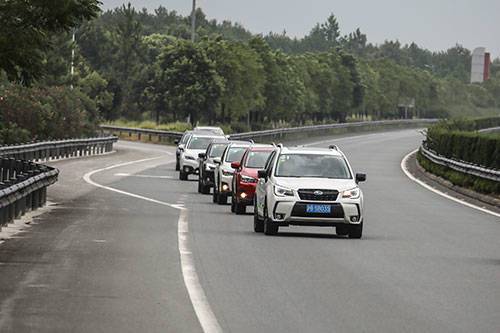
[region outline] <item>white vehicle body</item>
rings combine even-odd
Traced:
[[[188,175],[193,174],[198,174],[199,163],[198,156],[200,153],[204,153],[206,149],[212,140],[217,139],[225,139],[225,136],[214,135],[210,135],[205,132],[201,134],[193,133],[185,145],[181,150],[179,161],[180,173],[179,178],[182,180],[187,180]]]
[[[234,151],[240,151],[242,157],[246,148],[252,145],[252,142],[234,142],[230,143],[219,160],[217,160],[216,167],[214,173],[214,202],[221,204],[227,203],[227,198],[231,195],[232,191],[232,183],[233,175],[235,171],[231,166],[231,163],[235,160],[229,159]],[[238,161],[242,158],[240,157]]]
[[[268,161],[265,172],[262,172],[257,185],[255,200],[255,231],[264,231],[268,234],[275,234],[280,226],[300,225],[305,226],[323,226],[336,227],[338,235],[348,235],[352,238],[360,238],[364,217],[363,213],[364,201],[363,194],[357,183],[365,180],[366,176],[362,174],[354,175],[353,171],[344,154],[337,147],[329,149],[301,148],[283,148],[275,151]],[[310,157],[312,160],[325,158],[341,165],[344,171],[344,175],[338,178],[318,175],[312,176],[304,176],[298,175],[283,177],[277,172],[278,164],[287,159],[294,159],[293,154]],[[325,165],[323,171],[327,173],[333,170]]]
[[[197,126],[199,127],[195,127],[193,131],[198,132],[207,132],[212,133],[215,135],[225,136],[223,129],[219,127],[207,126]]]

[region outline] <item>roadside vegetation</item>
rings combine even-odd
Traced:
[[[86,134],[102,122],[181,131],[198,123],[219,125],[229,132],[239,132],[277,127],[361,120],[392,119],[406,117],[449,117],[498,114],[500,110],[500,58],[494,61],[491,80],[483,84],[468,84],[471,52],[458,44],[443,52],[431,52],[413,44],[403,45],[396,41],[387,41],[380,45],[369,44],[367,36],[358,29],[350,33],[342,33],[337,18],[331,14],[324,23],[318,23],[303,39],[289,38],[285,32],[278,34],[254,35],[239,24],[208,19],[201,10],[197,11],[197,43],[190,43],[190,19],[162,6],[152,12],[135,9],[129,5],[99,14],[96,0],[69,1],[79,5],[68,11],[71,6],[61,6],[62,0],[51,1],[54,10],[60,10],[60,20],[52,22],[47,11],[37,11],[38,1],[9,1],[0,12],[0,17],[4,23],[0,36],[17,36],[13,39],[0,38],[0,116],[1,130],[0,142],[18,141],[27,131],[32,139]],[[67,131],[53,133],[50,124],[67,121]],[[21,17],[28,28],[20,31],[19,26],[11,17]],[[71,50],[75,48],[75,72],[71,75]],[[76,28],[76,44],[71,40],[72,28]],[[19,138],[11,133],[19,131]],[[60,93],[60,98],[49,98]]]
[[[430,127],[427,132],[427,138],[426,143],[428,148],[443,156],[464,161],[492,169],[500,170],[500,133],[477,133],[478,130],[500,126],[500,117],[493,117],[489,118],[481,118],[468,120],[460,119],[456,120],[444,121]],[[461,173],[446,167],[433,163],[422,155],[418,153],[418,161],[423,168],[430,172],[446,179],[456,185],[469,188],[482,193],[491,194],[500,194],[500,183]]]

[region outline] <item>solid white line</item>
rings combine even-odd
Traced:
[[[190,298],[196,314],[204,332],[207,333],[214,333],[223,332],[209,304],[208,300],[199,280],[198,276],[195,269],[194,258],[193,254],[189,246],[188,236],[189,230],[187,216],[187,209],[182,209],[178,221],[178,243],[180,255],[182,272],[185,284]]]
[[[99,184],[92,180],[91,176],[100,172],[128,165],[150,161],[158,159],[163,157],[156,157],[113,165],[108,167],[92,171],[84,175],[83,179],[88,183],[94,186],[114,192],[139,199],[176,209],[180,211],[178,222],[178,248],[180,256],[180,264],[184,282],[194,310],[204,333],[216,333],[223,332],[211,308],[205,293],[202,287],[195,268],[194,261],[194,257],[189,245],[189,232],[187,214],[187,209],[182,205],[169,203],[128,192]]]
[[[173,177],[171,176],[164,176],[146,175],[135,174],[123,173],[117,173],[113,175],[115,176],[122,177],[131,177],[142,178],[146,178],[165,179],[173,179]]]
[[[478,206],[472,204],[460,199],[456,198],[438,190],[434,188],[422,181],[413,176],[408,170],[406,166],[407,162],[411,155],[412,155],[418,151],[418,149],[411,152],[402,159],[401,164],[401,168],[402,170],[408,178],[422,186],[427,189],[435,193],[448,199],[456,202],[466,206],[480,211],[500,218],[500,214]]]

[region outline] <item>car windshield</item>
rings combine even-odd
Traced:
[[[206,149],[211,142],[212,142],[213,138],[207,137],[193,137],[189,143],[188,148],[189,149]]]
[[[352,177],[350,171],[344,158],[331,155],[305,154],[284,154],[279,157],[277,164],[275,176],[280,177],[301,177],[322,178],[345,179],[351,179]]]
[[[231,163],[236,161],[240,161],[246,149],[246,147],[231,147],[233,148],[229,148],[229,150],[226,156],[225,161]]]
[[[224,150],[227,146],[228,145],[223,143],[221,144],[213,144],[210,151],[209,156],[209,157],[213,158],[214,157],[221,157],[224,151]]]
[[[245,167],[259,169],[265,168],[264,167],[272,151],[250,151],[247,158]]]

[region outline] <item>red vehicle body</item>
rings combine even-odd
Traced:
[[[250,146],[245,152],[240,162],[234,162],[230,165],[236,170],[233,176],[232,199],[231,210],[237,214],[244,214],[246,211],[246,206],[253,205],[256,187],[258,179],[258,171],[263,169],[270,155],[275,148],[268,146]]]

